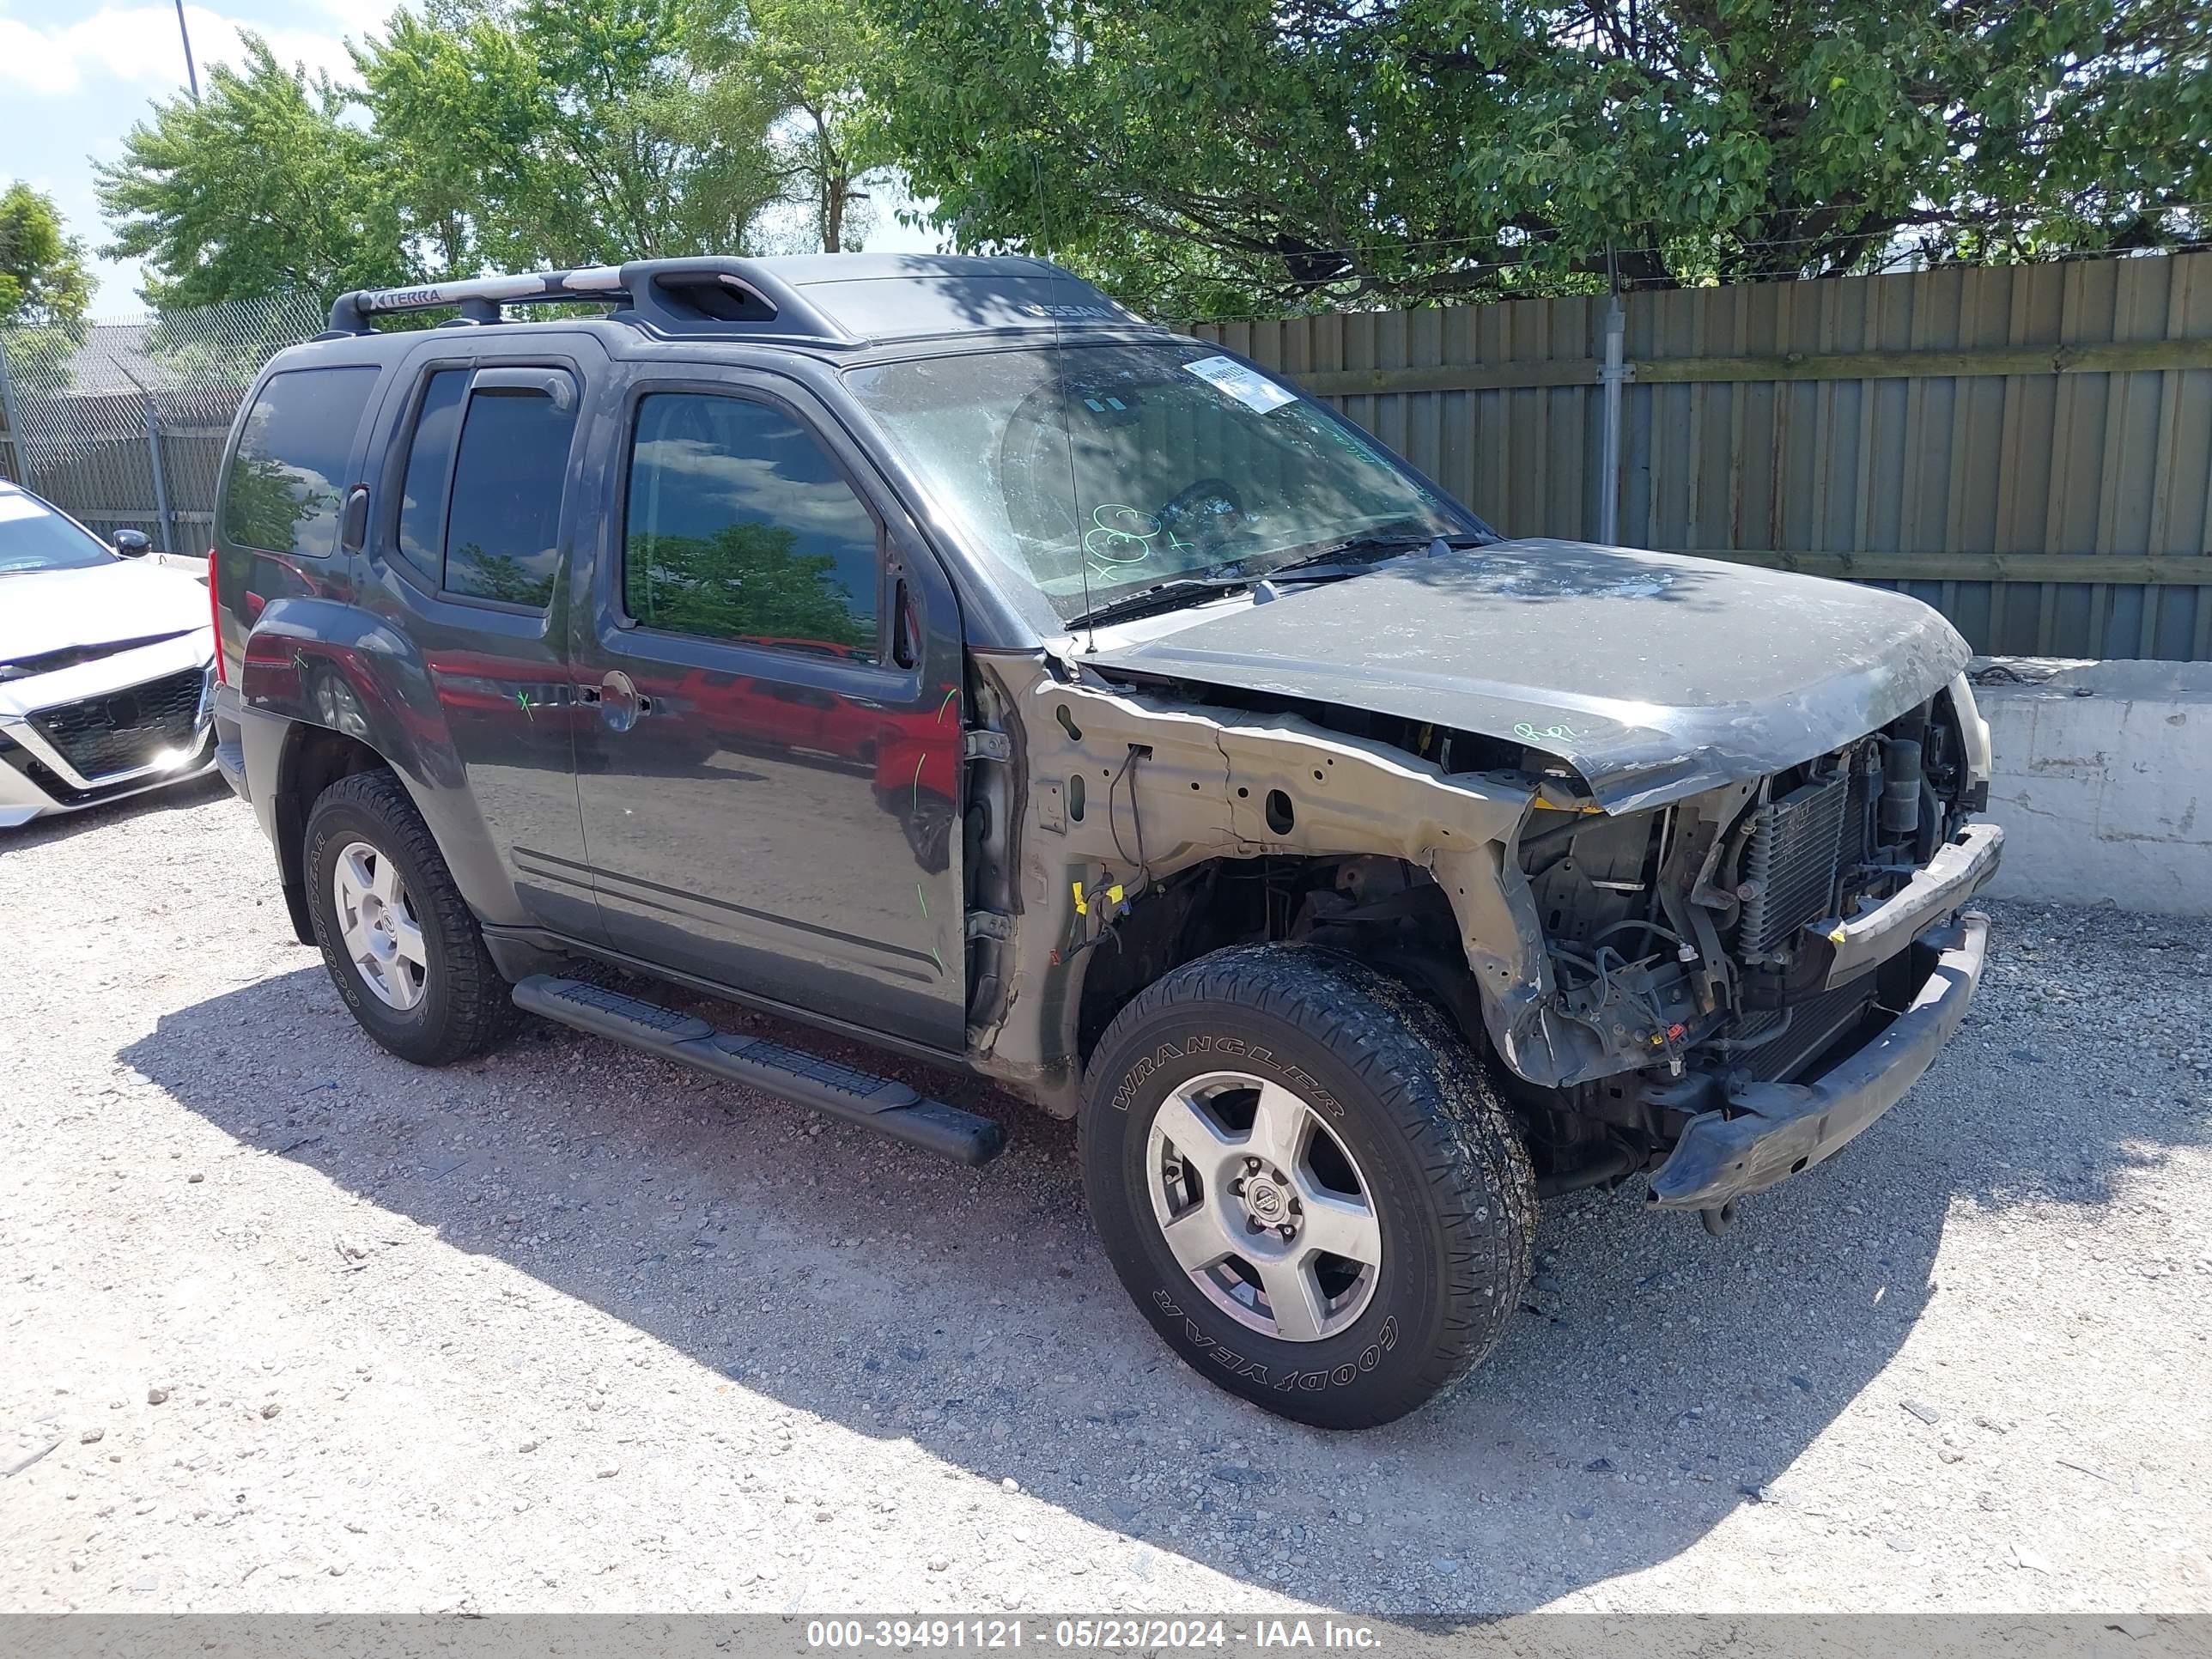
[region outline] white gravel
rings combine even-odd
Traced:
[[[488,1062],[430,1073],[375,1050],[344,1015],[315,955],[291,942],[270,856],[243,805],[204,787],[0,836],[0,1609],[1224,1611],[1281,1605],[1404,1613],[1527,1609],[2212,1609],[2212,950],[2201,924],[2005,905],[1982,1003],[1935,1074],[1836,1163],[1753,1203],[1726,1240],[1642,1209],[1639,1188],[1552,1206],[1531,1312],[1463,1393],[1386,1431],[1336,1437],[1284,1425],[1216,1392],[1166,1354],[1126,1304],[1083,1219],[1071,1132],[958,1078],[924,1080],[1015,1125],[1007,1157],[967,1172],[592,1039],[538,1027]]]

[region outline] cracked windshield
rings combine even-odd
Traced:
[[[1163,584],[1206,579],[1241,580],[1366,538],[1407,541],[1480,533],[1479,523],[1405,471],[1372,441],[1316,404],[1232,358],[1198,346],[1103,345],[956,356],[855,370],[847,382],[961,520],[974,546],[1012,556],[1064,623]]]

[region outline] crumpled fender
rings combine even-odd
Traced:
[[[1014,919],[1012,984],[1031,988],[976,1044],[986,1067],[1018,1077],[1072,1060],[1082,969],[1075,890],[1165,877],[1208,859],[1374,854],[1401,858],[1431,871],[1452,906],[1490,1034],[1506,1062],[1534,1082],[1555,1082],[1571,1038],[1545,1017],[1553,981],[1533,897],[1510,851],[1534,795],[1533,783],[1508,774],[1449,774],[1386,744],[1334,733],[1295,716],[1200,709],[1052,678],[1036,658],[982,657],[997,676],[1028,771],[1016,801],[1018,914]]]

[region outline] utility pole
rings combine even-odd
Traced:
[[[1611,291],[1603,322],[1603,358],[1599,377],[1601,388],[1601,425],[1597,541],[1609,546],[1618,543],[1622,440],[1622,387],[1629,374],[1624,362],[1625,318],[1620,301],[1618,270],[1613,249],[1608,245],[1607,261]]]
[[[199,96],[196,69],[190,40],[188,26],[186,21],[184,0],[175,0],[176,8],[191,98],[197,103]]]

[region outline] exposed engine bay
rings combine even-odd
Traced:
[[[1051,1103],[1052,1055],[1085,1053],[1127,994],[1176,963],[1242,941],[1310,942],[1361,957],[1413,983],[1500,1060],[1547,1189],[1607,1182],[1655,1165],[1700,1115],[1730,1115],[1732,1090],[1802,1078],[1907,1004],[1929,969],[1916,945],[1995,868],[1996,831],[1967,823],[1987,793],[1986,730],[1958,679],[1885,723],[1808,761],[1644,807],[1601,805],[1570,762],[1526,744],[1359,709],[1178,683],[1087,686],[1079,674],[1033,678],[997,706],[1032,763],[1026,802],[1010,792],[971,819],[967,855],[979,909],[1010,913],[1006,935],[977,940],[975,1044],[1002,1073]],[[1001,1000],[1006,984],[1065,988],[1026,1012]],[[1026,804],[1018,850],[990,833]],[[1051,916],[1049,941],[1025,918]]]
[[[1972,781],[1967,732],[1948,690],[1882,728],[1803,765],[1658,810],[1620,818],[1574,816],[1554,826],[1540,811],[1518,850],[1537,902],[1559,986],[1555,1007],[1605,1053],[1542,1105],[1554,1168],[1594,1171],[1671,1142],[1680,1115],[1710,1109],[1729,1080],[1788,1081],[1904,1000],[1910,933],[1895,938],[1890,956],[1837,970],[1848,924],[1898,900],[1986,804],[1986,781]]]

